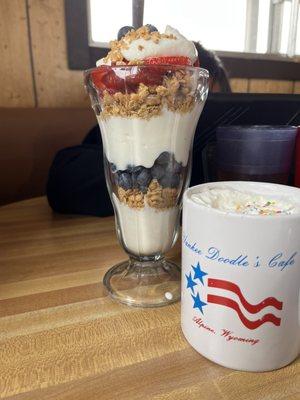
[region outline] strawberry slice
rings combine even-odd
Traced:
[[[100,90],[106,90],[110,93],[115,93],[113,92],[125,90],[124,80],[116,75],[113,69],[109,66],[102,65],[96,69],[91,72],[91,74],[92,80],[95,86]]]
[[[144,66],[132,66],[132,70],[124,71],[123,77],[121,70],[117,75],[115,70],[119,67],[114,66],[102,65],[91,72],[91,78],[94,85],[98,90],[102,91],[106,90],[108,93],[113,94],[119,91],[125,93],[126,91],[129,93],[136,91],[140,83],[142,83],[148,86],[153,86],[162,84],[164,76],[168,72],[170,67],[166,65],[179,66],[191,66],[192,62],[190,58],[182,56],[162,56],[160,57],[149,57],[144,60]]]
[[[127,76],[127,84],[131,87],[137,86],[141,83],[142,83],[148,86],[156,85],[160,85],[162,83],[163,77],[166,71],[163,69],[158,67],[154,68],[149,67],[143,68],[143,66],[142,66],[138,69],[136,74],[132,74]]]
[[[164,64],[179,65],[192,66],[192,62],[190,58],[189,57],[181,56],[159,56],[155,57],[149,57],[145,59],[144,60],[145,64],[148,65],[155,65]]]
[[[150,67],[146,68],[141,67],[137,67],[136,73],[128,73],[124,72],[124,79],[116,74],[113,66],[108,66],[102,65],[96,69],[91,72],[91,78],[94,85],[98,90],[102,91],[106,90],[108,93],[113,94],[119,91],[125,93],[126,91],[129,93],[136,90],[139,84],[143,83],[146,85],[157,85],[161,84],[163,77],[165,71],[162,71],[162,68],[158,67],[155,69]]]

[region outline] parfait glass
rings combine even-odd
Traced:
[[[114,209],[117,236],[122,247],[128,255],[128,259],[110,268],[104,277],[104,284],[111,296],[119,302],[134,306],[147,307],[157,307],[177,301],[180,297],[180,267],[165,258],[165,254],[170,250],[176,241],[178,234],[183,191],[189,186],[192,157],[192,146],[195,129],[208,93],[208,71],[197,67],[164,65],[130,65],[108,66],[104,65],[85,72],[85,85],[100,127],[103,146],[104,167],[107,186]]]

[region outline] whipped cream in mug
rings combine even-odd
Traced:
[[[290,202],[289,198],[277,198],[252,192],[241,191],[226,187],[228,188],[209,188],[198,193],[192,194],[191,199],[195,202],[199,204],[225,212],[252,215],[270,216],[286,214],[286,215],[290,214],[299,213],[299,206]]]

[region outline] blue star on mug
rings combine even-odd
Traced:
[[[191,295],[194,301],[193,309],[198,308],[203,315],[203,310],[202,308],[208,304],[204,302],[200,299],[199,293],[198,292],[196,296]]]
[[[194,280],[197,279],[199,279],[202,284],[204,285],[203,278],[203,277],[207,275],[207,273],[202,270],[201,269],[200,263],[198,262],[196,267],[195,268],[192,264],[192,267],[194,271]]]
[[[193,281],[191,271],[189,275],[185,274],[187,281],[187,288],[188,290],[190,288],[192,291],[194,295],[194,286],[197,286],[197,283]]]

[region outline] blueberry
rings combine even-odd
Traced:
[[[177,174],[175,174],[171,176],[170,183],[170,187],[173,188],[177,188],[179,186],[180,182],[180,176]]]
[[[168,152],[164,151],[166,152],[162,152],[157,159],[156,158],[155,164],[164,165],[169,163],[172,159],[172,155]]]
[[[180,179],[179,175],[175,174],[171,174],[173,175],[166,175],[162,178],[159,180],[159,184],[164,188],[170,187],[168,188],[176,188],[178,187],[180,183]]]
[[[138,188],[137,178],[137,174],[131,174],[131,178],[132,188]]]
[[[150,24],[148,24],[145,25],[151,33],[152,32],[158,31],[158,30],[155,26]]]
[[[154,165],[151,169],[151,173],[153,178],[155,179],[159,179],[163,177],[165,173],[165,169],[162,167],[164,166],[162,166],[158,164],[159,165]]]
[[[132,173],[134,168],[134,166],[130,164],[127,164],[126,167],[126,171],[130,173]]]
[[[132,168],[132,172],[135,174],[139,174],[141,171],[145,169],[145,167],[141,166],[137,166]]]
[[[123,28],[122,26],[118,32],[117,39],[120,40],[130,31],[135,28],[131,26],[123,26]]]
[[[149,184],[151,180],[151,175],[149,170],[148,169],[144,169],[138,174],[137,179],[137,183],[139,186],[140,187],[147,187]]]
[[[158,180],[159,184],[164,188],[170,187],[170,180],[169,176],[166,176],[162,177],[162,178]]]
[[[182,164],[177,162],[174,158],[167,166],[166,168],[166,172],[170,174],[177,174],[181,173],[182,169]]]
[[[114,163],[110,163],[110,168],[113,173],[115,173],[117,170],[116,165]]]
[[[173,172],[176,174],[180,174],[182,171],[182,164],[177,162],[176,159],[173,165]]]
[[[123,189],[127,190],[132,188],[132,182],[130,174],[126,172],[120,171],[118,179],[118,185],[122,187]]]
[[[120,174],[116,173],[114,175],[113,173],[114,180],[116,185],[119,185],[119,175]]]
[[[144,168],[145,167],[139,166],[134,166],[131,165],[127,166],[127,172],[130,174],[132,182],[132,186],[133,188],[137,188],[138,187],[137,178],[138,174],[142,172]]]
[[[139,187],[140,191],[144,194],[147,193],[148,187],[146,186],[141,186]]]

